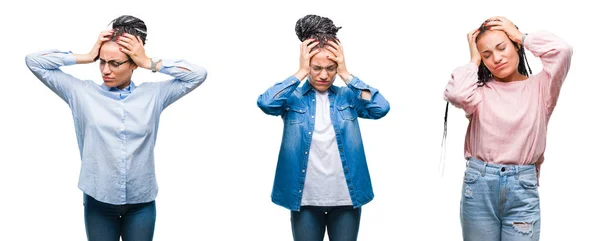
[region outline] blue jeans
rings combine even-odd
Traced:
[[[121,236],[123,241],[151,241],[153,238],[156,216],[156,210],[155,201],[146,203],[134,204],[114,205],[97,201],[89,195],[84,194],[84,214],[87,237],[89,241],[119,241]]]
[[[540,212],[536,170],[534,165],[502,165],[487,163],[471,158],[467,163],[462,191],[461,206],[461,219],[463,239],[467,241],[522,241],[539,240],[540,232]]]
[[[293,237],[295,241],[322,241],[324,238],[326,227],[328,235],[330,241],[353,241],[357,240],[358,231],[360,222],[361,208],[354,208],[350,206],[321,207],[317,206],[302,206],[299,211],[291,211],[291,220]]]

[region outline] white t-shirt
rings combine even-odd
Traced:
[[[352,205],[352,201],[350,197],[344,173],[333,126],[331,122],[330,103],[327,91],[322,93],[315,91],[316,97],[315,127],[313,132],[308,161],[307,173],[303,192],[301,205],[305,206],[309,205],[314,206],[337,206]]]

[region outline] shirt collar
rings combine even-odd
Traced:
[[[307,79],[301,88],[301,91],[302,95],[306,95],[312,88],[313,90],[313,88],[310,84],[308,80]],[[329,91],[337,94],[339,87],[334,85],[332,85],[329,89]]]

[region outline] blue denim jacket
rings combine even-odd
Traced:
[[[316,106],[315,93],[308,81],[302,87],[297,88],[301,81],[293,76],[291,76],[285,80],[276,84],[258,97],[257,104],[262,111],[270,115],[281,116],[284,122],[284,128],[283,135],[271,198],[274,203],[294,211],[300,210],[308,159],[314,126],[314,118]],[[334,127],[340,155],[351,199],[354,207],[359,207],[371,201],[374,197],[357,117],[372,119],[379,119],[387,114],[390,107],[386,99],[374,88],[367,85],[354,76],[352,80],[347,87],[332,86],[329,90],[331,121]],[[365,100],[360,97],[362,90],[368,90],[371,94],[371,100]]]

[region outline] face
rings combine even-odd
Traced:
[[[132,61],[128,61],[129,57],[118,49],[121,47],[114,41],[109,41],[104,43],[101,47],[99,57],[99,65],[102,76],[105,86],[110,87],[116,87],[122,89],[128,86],[134,69],[138,68]]]
[[[497,79],[506,79],[509,81],[512,76],[518,75],[517,68],[518,70],[519,58],[517,50],[504,31],[489,30],[485,32],[479,38],[477,42],[477,46],[484,64]]]
[[[315,54],[311,59],[310,64],[310,74],[308,80],[312,87],[318,91],[323,92],[328,90],[332,85],[335,77],[337,73],[337,64],[335,61],[327,59],[327,56],[335,56],[331,52],[324,48],[321,48],[319,53]]]

